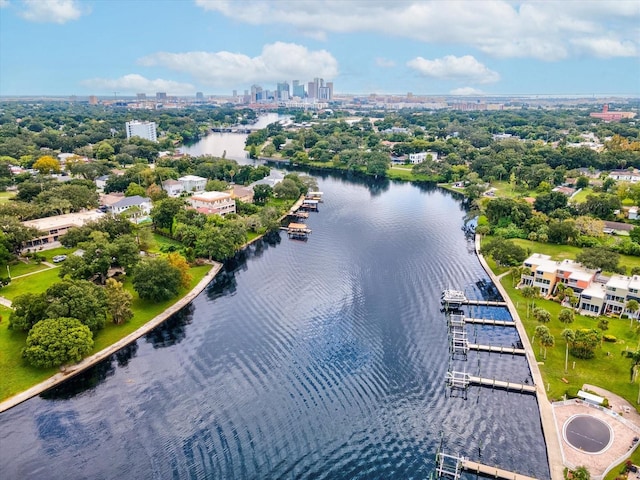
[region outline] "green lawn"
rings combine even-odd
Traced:
[[[39,272],[35,274],[13,280],[10,284],[0,289],[0,294],[11,301],[17,296],[26,292],[33,293],[41,293],[54,283],[60,280],[58,276],[59,270],[57,267]]]
[[[36,272],[50,267],[41,263],[38,263],[33,261],[29,261],[26,263],[22,261],[15,261],[8,265],[9,269],[7,271],[7,265],[0,265],[0,274],[7,272],[10,276],[12,278],[29,273]]]
[[[11,311],[4,307],[0,306],[0,314],[3,318],[0,322],[0,371],[2,371],[2,382],[0,382],[0,400],[4,399],[23,391],[57,373],[58,369],[39,369],[31,367],[22,360],[21,351],[24,346],[27,334],[22,332],[15,332],[8,329],[8,319]],[[132,308],[134,312],[133,319],[120,326],[109,323],[94,336],[95,345],[91,354],[95,353],[112,344],[134,331],[180,299],[203,278],[210,269],[209,265],[192,267],[191,272],[193,278],[189,289],[181,289],[178,297],[162,303],[157,303],[140,300],[135,293]],[[44,291],[57,277],[47,282],[43,280],[38,281],[40,291]],[[52,271],[48,271],[24,278],[36,279]],[[124,286],[131,291],[130,281],[126,281]],[[29,291],[37,293],[30,286]],[[25,289],[15,294],[24,293]]]
[[[0,192],[0,203],[3,202],[5,202],[16,196],[16,192],[11,192],[3,191],[5,192]]]
[[[495,181],[490,183],[490,188],[494,188],[496,197],[516,198],[527,197],[536,197],[537,193],[532,190],[522,191],[513,189],[509,181]]]
[[[576,203],[582,203],[586,201],[587,196],[594,193],[592,188],[591,187],[587,187],[585,188],[584,188],[570,199],[571,202]]]
[[[558,314],[563,307],[557,302],[539,299],[535,301],[536,307],[545,309],[551,313],[551,320],[547,325],[555,339],[555,346],[547,349],[547,359],[544,358],[544,352],[534,338],[534,349],[544,381],[548,397],[551,401],[561,399],[564,394],[574,394],[586,383],[596,385],[616,393],[635,405],[638,396],[639,382],[630,383],[630,361],[621,355],[626,349],[635,350],[640,340],[640,336],[631,327],[628,319],[609,318],[609,328],[605,333],[617,337],[617,343],[604,342],[596,351],[595,358],[586,360],[569,357],[568,372],[564,372],[565,356],[565,344],[560,333],[565,329],[596,328],[600,319],[578,315],[572,324],[566,325],[558,321]],[[539,325],[527,311],[527,300],[514,287],[511,275],[506,275],[501,282],[516,306],[530,340],[534,335],[535,327]]]

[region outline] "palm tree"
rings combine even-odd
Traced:
[[[541,346],[544,347],[544,357],[546,360],[546,347],[554,345],[554,339],[549,330],[547,326],[540,325],[535,328],[535,333],[534,335],[538,337]]]
[[[635,352],[629,351],[625,351],[621,354],[627,358],[631,359],[632,363],[630,372],[631,382],[634,382],[635,378],[637,374],[637,368],[640,364],[640,350],[636,350]]]
[[[637,317],[636,316],[637,313],[640,308],[640,303],[636,300],[632,299],[627,301],[625,307],[627,311],[631,312],[630,318],[631,318],[630,328],[631,328],[633,324],[633,320]]]
[[[562,331],[561,335],[565,340],[566,344],[565,359],[565,366],[564,370],[565,374],[567,373],[568,369],[568,345],[575,340],[575,332],[572,330],[567,328]]]
[[[560,311],[558,318],[562,323],[564,323],[568,324],[573,322],[574,320],[574,313],[571,309],[567,309],[565,308]]]
[[[533,312],[533,315],[536,320],[541,323],[547,323],[551,320],[551,316],[550,312],[544,309],[540,308],[535,308]]]
[[[589,470],[584,466],[579,466],[571,472],[572,474],[572,478],[575,480],[589,480],[591,479]]]
[[[535,306],[534,300],[539,297],[539,287],[526,286],[521,289],[521,293],[524,298],[532,301],[527,303],[527,319],[529,315],[529,310],[530,306]]]

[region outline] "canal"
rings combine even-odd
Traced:
[[[464,211],[459,200],[438,188],[324,176],[317,178],[326,200],[307,222],[313,231],[307,242],[289,240],[284,233],[259,241],[237,257],[195,301],[164,325],[76,379],[0,415],[0,470],[4,479],[125,479],[427,479],[433,471],[437,449],[542,479],[549,478],[544,441],[535,396],[471,386],[465,396],[447,391],[444,380],[448,368],[512,382],[532,382],[524,357],[470,351],[467,360],[450,360],[445,315],[440,311],[439,296],[443,288],[463,288],[470,298],[494,298],[495,292],[473,251],[473,242],[464,234]],[[478,343],[510,346],[519,340],[514,328],[479,326],[470,329],[470,339]],[[508,319],[506,310],[498,308],[476,309],[472,315]]]

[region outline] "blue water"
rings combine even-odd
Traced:
[[[328,176],[318,179],[326,200],[307,222],[314,232],[306,243],[277,235],[254,245],[232,262],[194,302],[158,329],[75,380],[0,415],[0,470],[3,479],[184,479],[426,479],[433,471],[437,448],[541,479],[550,478],[535,396],[471,386],[465,396],[451,394],[443,381],[449,367],[488,377],[519,382],[532,380],[524,357],[470,352],[467,359],[449,360],[446,320],[438,302],[442,288],[463,288],[471,298],[496,295],[462,230],[465,214],[458,200],[440,190],[406,184],[357,182]],[[510,345],[519,340],[513,327],[470,326],[469,338],[483,344]],[[473,315],[509,319],[505,309],[483,308]]]

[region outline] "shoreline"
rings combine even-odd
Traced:
[[[0,402],[0,413],[1,413],[54,387],[104,360],[124,347],[148,333],[191,302],[200,294],[215,277],[222,268],[222,263],[213,262],[210,270],[193,289],[171,306],[133,332],[108,347],[85,358],[78,363],[67,367],[62,367],[60,372],[28,389],[21,392]]]
[[[526,352],[526,357],[536,388],[536,395],[540,416],[540,420],[545,441],[551,480],[564,480],[564,467],[559,434],[556,423],[552,405],[547,398],[541,373],[531,344],[522,322],[512,301],[498,278],[493,272],[480,252],[480,243],[481,235],[475,234],[475,250],[480,263],[507,304],[508,311],[513,319],[521,341]]]
[[[61,367],[61,372],[19,393],[0,402],[0,414],[5,411],[44,392],[45,391],[58,385],[102,361],[149,332],[165,321],[172,315],[187,305],[200,294],[219,272],[222,267],[221,263],[211,261],[212,266],[210,270],[192,290],[174,304],[130,334],[111,345],[92,355],[83,359],[79,363],[66,367]],[[281,221],[300,207],[306,196],[302,195],[278,220]],[[238,251],[244,250],[258,240],[264,237],[264,233],[245,243]]]

